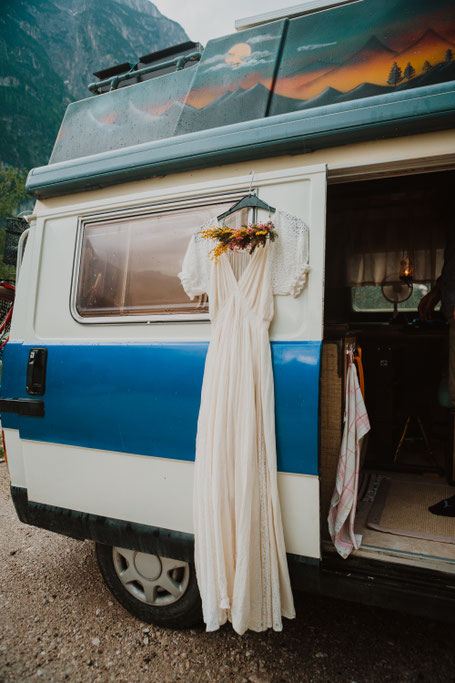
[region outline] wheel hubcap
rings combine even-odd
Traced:
[[[137,553],[134,558],[134,564],[137,571],[144,579],[154,581],[159,578],[162,572],[162,565],[159,557],[158,556],[141,553]]]
[[[163,606],[173,604],[183,596],[188,586],[189,580],[189,565],[185,562],[117,547],[113,547],[113,561],[115,570],[121,582],[129,593],[139,600],[147,604],[155,606]]]

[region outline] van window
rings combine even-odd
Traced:
[[[387,312],[392,311],[394,307],[393,303],[384,297],[381,286],[371,285],[357,286],[351,287],[351,294],[352,310],[356,312]],[[416,311],[422,298],[431,290],[431,283],[414,283],[409,298],[404,301],[398,303],[397,308],[400,311]],[[441,307],[438,303],[437,310]]]
[[[182,209],[153,214],[92,222],[83,224],[75,307],[77,314],[83,318],[208,313],[208,303],[206,294],[191,301],[183,290],[178,275],[191,235],[202,225],[231,206],[233,201],[228,202]],[[243,220],[246,216],[238,216],[237,220]]]

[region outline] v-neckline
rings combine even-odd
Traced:
[[[222,255],[223,259],[224,258],[232,278],[234,282],[239,289],[244,278],[248,272],[254,261],[257,256],[260,249],[266,249],[266,245],[261,247],[256,247],[256,248],[253,254],[250,258],[245,268],[238,279],[236,277],[232,266],[230,262],[228,254],[225,251]]]

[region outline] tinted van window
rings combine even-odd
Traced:
[[[220,214],[232,205],[233,201],[223,204],[183,209],[141,216],[86,223],[83,229],[76,297],[76,311],[80,317],[102,317],[206,313],[208,309],[207,295],[203,295],[192,301],[188,298],[181,285],[178,275],[191,236],[195,230],[211,218]]]

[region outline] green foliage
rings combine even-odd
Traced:
[[[25,183],[28,172],[24,169],[20,169],[12,167],[7,167],[0,163],[0,279],[15,279],[15,267],[4,264],[2,260],[5,241],[5,217],[17,215],[21,204],[27,197],[25,189]]]
[[[0,230],[0,280],[4,280],[15,281],[16,270],[14,266],[5,264],[2,259],[3,254],[4,250],[5,240],[5,230],[3,226]]]
[[[412,63],[408,62],[405,68],[403,73],[403,77],[408,80],[409,80],[414,77],[414,76],[416,72],[414,68],[411,64]]]
[[[25,184],[27,173],[26,169],[21,169],[10,167],[0,164],[0,221],[6,217],[16,215],[19,210],[20,205],[26,198]]]
[[[396,86],[399,82],[403,80],[402,69],[398,66],[397,62],[394,62],[392,67],[390,71],[387,83],[390,85]]]

